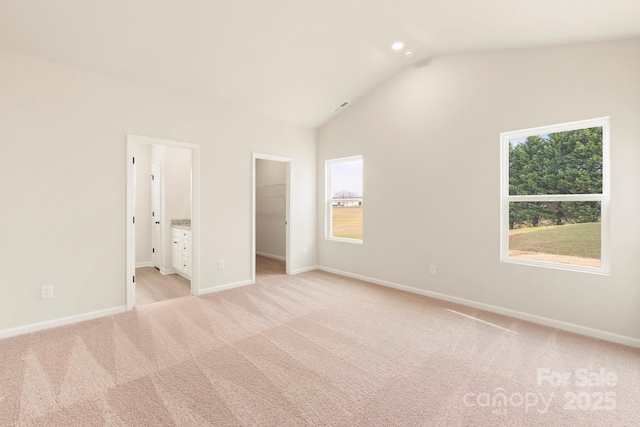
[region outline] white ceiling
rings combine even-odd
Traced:
[[[293,124],[317,126],[330,118],[334,109],[345,100],[356,100],[369,90],[407,66],[434,56],[449,53],[601,40],[640,36],[640,0],[225,0],[63,0],[49,1],[27,0],[0,0],[0,46],[25,54],[75,66],[170,90],[215,97],[227,103],[243,105],[261,114]],[[417,55],[407,60],[401,52],[391,52],[390,44],[402,39]]]

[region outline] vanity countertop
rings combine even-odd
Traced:
[[[171,227],[189,230],[191,229],[191,219],[172,219],[171,222]]]

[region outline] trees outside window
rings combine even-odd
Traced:
[[[511,132],[501,133],[502,164],[501,261],[603,273],[608,273],[608,166],[609,118],[604,118]]]

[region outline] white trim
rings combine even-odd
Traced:
[[[135,215],[136,176],[136,170],[134,162],[134,141],[127,134],[126,149],[126,209],[126,214],[125,219],[126,227],[125,246],[126,244],[125,269],[125,305],[128,311],[134,308],[135,301],[135,285],[134,281],[135,271],[135,228],[132,219]]]
[[[153,265],[154,264],[150,261],[146,261],[148,262],[138,262],[135,264],[135,268],[152,267]]]
[[[256,283],[256,264],[255,260],[256,250],[256,160],[260,159],[286,163],[286,192],[285,201],[286,206],[285,221],[286,221],[285,234],[286,249],[285,260],[286,264],[285,269],[286,274],[290,276],[294,260],[293,260],[295,252],[293,247],[294,237],[294,222],[292,214],[294,202],[293,179],[293,173],[294,167],[293,158],[253,152],[252,155],[251,165],[252,169],[251,192],[251,258],[250,262],[251,268],[251,283]]]
[[[200,146],[197,144],[151,137],[131,134],[126,134],[127,189],[126,208],[126,260],[125,264],[126,278],[126,304],[127,310],[132,310],[135,302],[135,285],[132,280],[135,273],[135,229],[132,222],[135,204],[135,170],[132,160],[134,154],[133,145],[137,143],[187,149],[191,150],[192,158],[192,216],[191,221],[192,241],[191,295],[197,295],[199,285],[200,269],[200,237],[199,233],[200,227]],[[173,270],[161,270],[162,274],[173,274]]]
[[[254,283],[251,279],[242,281],[216,286],[206,288],[198,290],[198,296],[200,296],[208,294],[222,291],[236,288],[254,284]]]
[[[53,328],[94,319],[127,312],[126,306],[123,306],[90,312],[42,322],[21,326],[0,331],[0,339],[2,339],[25,334]]]
[[[160,268],[159,271],[162,275],[167,275],[176,274],[177,272],[176,270],[172,268],[166,269]]]
[[[610,117],[598,118],[508,132],[501,132],[500,137],[500,261],[505,263],[518,264],[571,271],[605,275],[610,275],[610,242],[609,233],[610,223],[609,219],[610,203]],[[603,162],[602,167],[602,194],[573,194],[551,195],[509,195],[509,144],[511,139],[529,136],[590,128],[592,127],[602,127]],[[601,250],[600,267],[593,267],[509,257],[509,202],[543,202],[545,201],[596,201],[601,203]]]
[[[333,241],[349,243],[356,244],[363,244],[363,240],[358,239],[348,238],[330,236],[326,238],[326,240]]]
[[[370,277],[321,266],[317,269],[327,272],[368,282],[379,285],[429,297],[439,300],[450,302],[526,321],[578,334],[592,337],[637,348],[640,348],[640,339],[605,331],[545,317],[514,310],[453,296],[377,279]]]
[[[258,251],[255,251],[256,255],[257,255],[273,259],[282,261],[286,261],[286,257],[281,256],[267,253]]]
[[[551,125],[547,125],[525,129],[515,131],[503,132],[505,134],[509,134],[509,138],[516,138],[534,135],[539,135],[545,133],[554,133],[574,130],[578,130],[593,127],[598,127],[602,126],[603,122],[607,121],[611,118],[609,116],[576,121]]]
[[[598,201],[602,202],[605,198],[603,194],[565,194],[561,195],[508,195],[508,201],[533,202],[558,201]]]
[[[320,269],[321,268],[317,265],[313,265],[315,266],[304,267],[299,269],[296,269],[292,271],[292,275],[296,275],[299,274],[316,270]]]
[[[583,272],[607,276],[611,274],[607,271],[605,271],[600,267],[592,267],[569,264],[558,263],[549,261],[540,261],[521,258],[516,258],[507,256],[500,261],[509,264],[516,264],[560,270],[568,271]],[[605,265],[604,264],[601,258],[601,265]]]

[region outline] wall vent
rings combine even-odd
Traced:
[[[334,109],[333,113],[336,113],[342,110],[348,106],[349,104],[349,102],[348,101],[344,101],[344,102],[340,104],[337,108]]]

